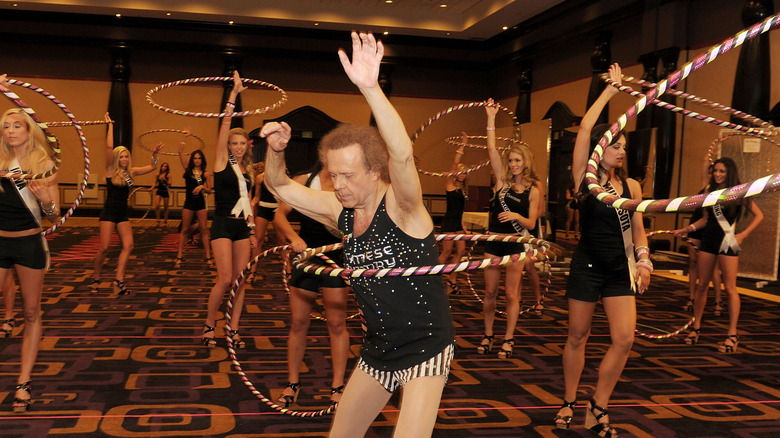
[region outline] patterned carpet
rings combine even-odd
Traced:
[[[200,329],[214,275],[206,266],[202,249],[188,245],[182,270],[173,268],[178,236],[174,228],[159,229],[149,219],[134,224],[136,244],[128,269],[129,296],[117,297],[111,293],[110,282],[120,245],[113,246],[98,295],[88,292],[97,240],[95,219],[74,219],[49,238],[53,257],[43,293],[44,338],[33,378],[33,405],[27,414],[17,415],[9,413],[18,366],[22,326],[9,339],[0,340],[0,425],[2,437],[161,437],[165,436],[268,437],[326,436],[331,417],[297,418],[274,411],[260,401],[241,380],[219,338],[219,348],[210,350],[200,345]],[[741,322],[741,341],[738,354],[722,355],[714,348],[725,336],[727,316],[713,317],[710,304],[700,344],[686,347],[679,337],[661,340],[639,337],[611,403],[611,421],[624,437],[780,437],[780,312],[777,303],[744,295]],[[601,312],[596,317],[572,431],[556,431],[551,424],[563,391],[561,355],[566,333],[566,310],[562,293],[566,276],[556,272],[543,316],[525,314],[519,319],[516,352],[509,361],[474,353],[482,331],[480,302],[470,293],[462,275],[459,281],[467,293],[451,297],[458,338],[458,349],[440,409],[434,437],[592,436],[582,428],[585,402],[596,380],[595,363],[608,345],[606,322]],[[282,286],[280,258],[274,254],[260,261],[262,278],[249,288],[241,331],[248,348],[237,353],[242,368],[258,392],[275,400],[286,383],[287,300]],[[656,275],[650,291],[637,302],[641,330],[658,335],[678,329],[690,318],[680,305],[686,300],[685,283]],[[328,405],[330,365],[327,332],[323,321],[313,321],[302,377],[303,387],[296,409],[317,411]],[[400,399],[396,394],[374,423],[368,437],[390,437]],[[350,370],[359,352],[360,327],[356,319],[347,323],[353,338]],[[472,276],[479,290],[481,274]]]

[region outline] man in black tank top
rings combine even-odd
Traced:
[[[338,227],[345,235],[345,266],[350,267],[410,267],[414,265],[436,264],[438,252],[433,232],[433,222],[423,203],[419,179],[412,155],[412,146],[400,117],[382,92],[377,80],[384,47],[372,35],[352,32],[352,62],[344,51],[339,51],[339,57],[348,76],[365,97],[377,121],[378,133],[374,128],[343,125],[327,135],[320,144],[320,156],[332,177],[336,194],[312,190],[294,182],[286,175],[283,153],[292,132],[286,123],[271,122],[262,128],[261,136],[268,139],[266,183],[278,198],[304,214],[330,227]],[[395,432],[396,436],[430,437],[434,426],[441,395],[454,351],[454,329],[442,277],[354,278],[351,283],[366,321],[366,330],[360,361],[351,376],[337,409],[330,433],[331,438],[363,436],[398,386],[404,386],[403,402]],[[417,251],[407,251],[411,244]]]

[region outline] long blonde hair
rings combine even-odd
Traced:
[[[514,153],[521,155],[524,162],[524,168],[522,172],[523,182],[525,190],[527,190],[534,186],[536,186],[539,179],[535,171],[533,155],[529,148],[523,143],[513,143],[507,153],[504,168],[505,172],[502,178],[503,185],[510,188],[514,185],[514,178],[509,165],[509,154]]]
[[[43,131],[27,113],[20,108],[14,108],[6,111],[0,120],[0,126],[5,126],[8,115],[19,115],[27,127],[28,135],[28,139],[25,148],[25,152],[28,158],[29,169],[22,170],[35,174],[47,171],[53,154],[50,143]],[[8,170],[15,157],[14,153],[10,145],[6,142],[4,134],[0,140],[0,169],[4,170]]]
[[[242,159],[241,163],[246,171],[249,177],[250,181],[254,181],[255,177],[255,173],[254,164],[252,157],[253,151],[252,146],[252,142],[245,130],[242,128],[234,128],[229,131],[228,139],[228,143],[230,142],[230,138],[235,135],[239,135],[244,137],[247,142],[247,149]],[[229,145],[228,150],[229,152]]]
[[[124,146],[119,146],[113,149],[112,170],[111,181],[114,186],[126,186],[127,182],[125,174],[119,165],[119,158],[121,153],[125,151],[128,153],[129,157],[127,166],[125,171],[132,181],[132,175],[131,171],[132,167],[132,155],[129,150],[129,149]]]

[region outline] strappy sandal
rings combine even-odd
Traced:
[[[18,413],[22,413],[27,411],[32,402],[31,397],[26,399],[21,399],[15,396],[13,401],[12,408],[13,412]],[[15,386],[16,391],[22,390],[26,391],[31,396],[31,380],[26,382]]]
[[[445,280],[447,281],[447,285],[449,286],[451,290],[450,295],[460,295],[461,291],[459,287],[456,283],[456,282],[449,280]]]
[[[505,339],[502,343],[501,349],[498,351],[497,356],[500,359],[507,359],[512,357],[514,344],[514,338],[510,339]],[[503,348],[508,344],[509,349]]]
[[[278,404],[284,408],[288,408],[297,401],[300,392],[301,386],[300,382],[295,383],[288,383],[285,389],[289,388],[295,393],[292,395],[281,395],[277,401]]]
[[[99,279],[93,278],[89,286],[91,293],[97,293],[99,289],[100,281]]]
[[[694,301],[693,299],[689,299],[687,303],[683,306],[683,310],[688,311],[693,311],[694,307]]]
[[[174,262],[174,267],[175,269],[179,269],[182,267],[182,263],[183,261],[182,257],[177,257]]]
[[[600,419],[608,415],[608,410],[597,405],[594,399],[589,400],[589,406],[587,409],[591,416],[595,418],[595,424],[591,426],[587,425],[589,417],[586,413],[586,422],[585,427],[587,428],[598,436],[604,438],[613,437],[617,437],[617,430],[611,427],[609,423],[603,423],[599,422]],[[601,411],[597,416],[596,410]]]
[[[689,345],[694,345],[698,343],[699,338],[701,329],[692,328],[688,335],[684,340],[685,343]]]
[[[714,310],[714,316],[720,316],[723,314],[724,308],[721,303],[722,302],[716,302]]]
[[[6,326],[10,327],[8,329],[0,327],[0,338],[8,338],[12,336],[13,329],[16,327],[15,320],[16,319],[12,318],[6,320],[2,322],[2,326]]]
[[[556,428],[560,429],[564,429],[568,430],[570,428],[570,424],[572,420],[572,415],[561,415],[559,414],[555,416],[554,421]],[[572,410],[572,414],[574,413],[574,409],[576,404],[576,400],[571,402],[564,401],[561,406],[559,411],[568,408]]]
[[[718,346],[718,350],[719,352],[728,354],[732,353],[736,353],[739,342],[739,336],[735,334],[736,335],[728,335],[723,343]]]
[[[330,406],[334,408],[337,406],[343,393],[345,386],[343,383],[341,386],[337,387],[332,387],[330,393],[331,393],[330,398]],[[338,396],[339,400],[334,400],[334,396]]]
[[[121,296],[121,295],[125,295],[129,293],[130,292],[127,288],[125,282],[117,279],[112,280],[112,285],[115,293]]]
[[[214,327],[204,324],[202,334],[202,342],[201,340],[202,345],[206,346],[211,349],[215,348],[217,344],[214,335],[210,336],[206,336],[206,335],[215,331]]]
[[[239,334],[237,330],[228,330],[228,334],[232,342],[235,349],[245,349],[246,345],[245,341],[241,339]]]
[[[477,353],[483,355],[487,353],[487,352],[491,352],[494,341],[494,335],[484,335],[480,343],[477,347]]]
[[[215,262],[213,258],[207,258],[207,264],[210,269],[214,269],[215,267]]]
[[[532,308],[533,313],[538,316],[542,316],[543,314],[544,306],[541,302],[537,302]]]

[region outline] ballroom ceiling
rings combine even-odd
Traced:
[[[28,0],[16,2],[3,2],[1,7],[18,10],[113,16],[166,19],[206,23],[233,23],[237,25],[256,25],[308,29],[351,30],[356,29],[398,35],[418,36],[483,41],[517,27],[525,21],[565,1],[563,0],[224,0],[118,0],[114,1],[96,0]]]

